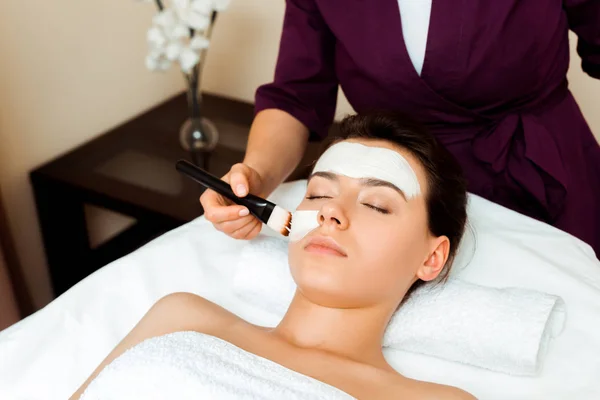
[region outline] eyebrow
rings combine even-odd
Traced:
[[[314,172],[309,176],[308,181],[309,182],[315,177],[319,177],[332,181],[339,181],[339,179],[338,175],[330,172]]]
[[[395,185],[389,182],[383,180],[370,178],[365,178],[360,180],[361,182],[364,186],[373,187],[386,187],[394,190],[399,193],[404,200],[407,201],[407,199],[405,193],[399,188]]]
[[[399,193],[404,200],[407,201],[405,193],[399,188],[395,185],[387,181],[373,178],[363,178],[359,180],[363,186],[372,187],[386,187],[391,189]],[[338,182],[339,180],[338,175],[330,172],[315,172],[309,176],[308,181],[309,183],[313,177],[320,177],[328,180]]]

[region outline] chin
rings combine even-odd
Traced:
[[[302,286],[298,285],[298,291],[307,299],[312,303],[322,307],[337,309],[357,308],[359,305],[353,299],[349,298],[340,290],[327,290],[327,288],[323,288],[311,286]]]
[[[353,289],[343,284],[344,280],[339,273],[339,268],[333,269],[328,271],[317,265],[310,265],[303,268],[292,269],[292,274],[297,286],[297,290],[312,303],[325,307],[332,308],[353,308],[357,306],[356,298],[347,296],[350,293],[357,293]]]
[[[291,267],[291,273],[298,286],[305,285],[308,287],[313,287],[325,289],[328,288],[334,288],[340,284],[340,279],[342,279],[340,272],[342,270],[340,266],[333,265],[329,263],[324,263],[317,260],[304,259],[302,262]]]

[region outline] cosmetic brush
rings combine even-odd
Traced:
[[[176,169],[180,172],[203,186],[216,192],[235,203],[246,207],[252,215],[271,228],[284,236],[288,236],[291,228],[292,214],[288,211],[263,198],[250,194],[244,197],[240,197],[236,196],[228,183],[191,163],[185,160],[179,160],[176,164]]]

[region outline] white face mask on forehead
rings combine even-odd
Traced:
[[[418,178],[408,162],[402,155],[391,149],[367,146],[359,143],[341,142],[330,147],[320,158],[314,168],[313,172],[330,172],[356,179],[369,178],[382,180],[393,184],[403,192],[408,200],[421,194]]]
[[[406,159],[396,151],[384,148],[367,146],[359,143],[341,142],[330,147],[319,159],[312,172],[329,172],[356,179],[368,178],[381,180],[391,183],[400,189],[405,195],[407,200],[420,195],[421,191],[417,176]],[[318,227],[318,211],[310,210],[293,212],[290,240],[294,241],[300,240],[307,234]]]

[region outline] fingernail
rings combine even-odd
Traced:
[[[241,184],[236,187],[237,195],[240,196],[245,196],[247,193],[246,187],[242,184]]]
[[[249,215],[249,210],[246,208],[239,210],[239,216],[242,217]]]

